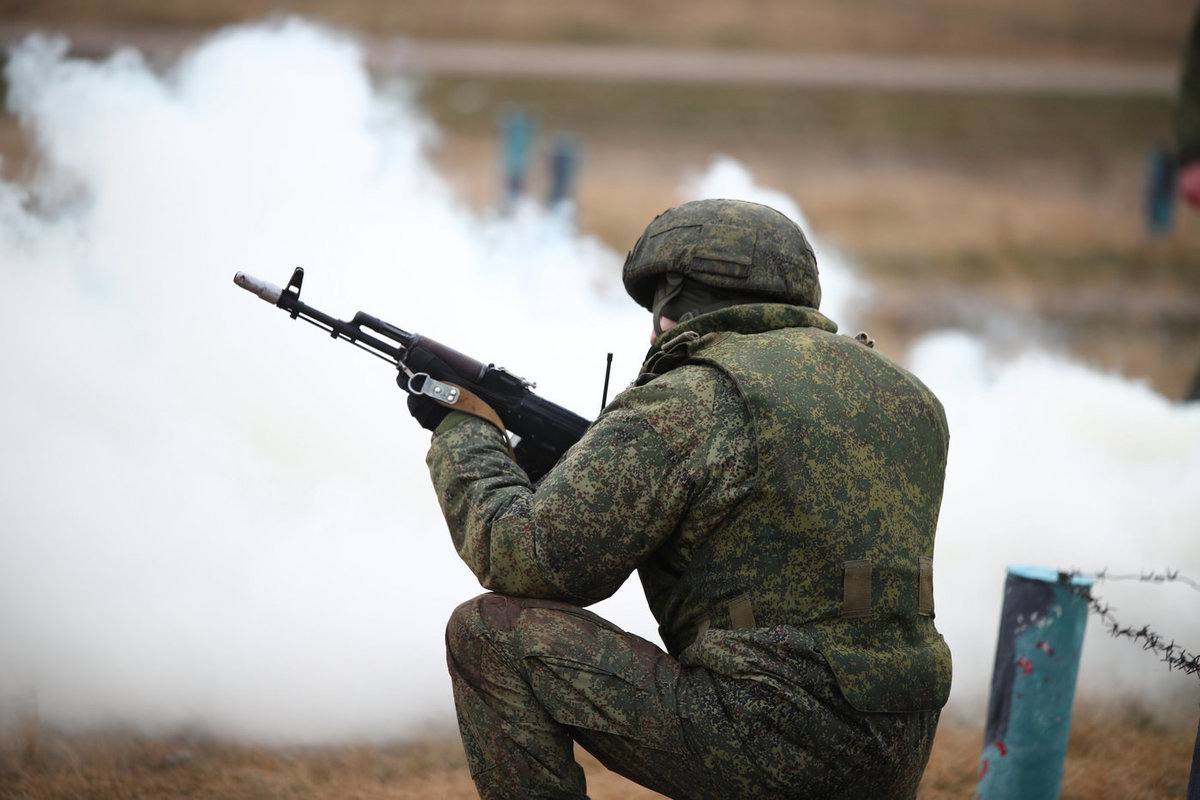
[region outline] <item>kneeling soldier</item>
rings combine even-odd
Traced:
[[[457,550],[489,592],[456,609],[445,635],[456,706],[471,773],[483,798],[584,798],[586,781],[572,754],[577,741],[610,769],[675,798],[905,798],[914,797],[950,685],[950,654],[933,621],[932,556],[948,446],[947,424],[939,401],[918,379],[859,340],[836,334],[836,325],[818,311],[820,291],[814,253],[798,225],[770,207],[739,201],[706,199],[672,208],[652,221],[624,262],[624,283],[632,298],[652,312],[656,340],[635,384],[611,402],[583,437],[536,488],[518,466],[498,429],[480,419],[414,399],[413,415],[435,431],[427,463]],[[612,594],[637,569],[667,651],[582,609]]]

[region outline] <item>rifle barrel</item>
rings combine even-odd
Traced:
[[[289,293],[275,285],[239,271],[234,276],[234,283],[277,307],[289,312],[293,318],[299,318],[311,323],[331,334],[335,338],[343,339],[397,366],[402,362],[406,344],[399,335],[411,336],[404,332],[360,312],[354,321],[340,320],[300,301],[296,293]],[[396,339],[394,345],[363,331],[360,326],[364,321],[377,322],[381,327],[375,329],[385,336]]]

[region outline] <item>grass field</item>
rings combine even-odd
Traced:
[[[1142,160],[1149,146],[1171,140],[1171,104],[1160,98],[985,97],[766,88],[586,84],[561,81],[456,81],[444,79],[427,83],[423,99],[445,133],[443,162],[475,199],[485,200],[499,183],[495,162],[495,122],[504,108],[521,107],[533,114],[545,131],[565,130],[581,133],[587,154],[579,201],[582,226],[615,243],[630,243],[646,220],[674,198],[681,177],[704,165],[713,152],[728,154],[748,165],[762,181],[796,196],[818,230],[893,268],[905,260],[979,262],[1027,248],[1079,259],[1081,249],[1133,250],[1145,243],[1140,217]],[[1180,241],[1190,245],[1200,240],[1200,228],[1187,223]],[[973,278],[961,270],[953,278]]]
[[[913,338],[933,328],[955,326],[982,331],[1000,316],[1044,333],[1050,342],[1107,369],[1149,380],[1168,396],[1181,397],[1194,378],[1200,346],[1200,215],[1182,212],[1173,236],[1151,239],[1141,228],[1142,179],[1146,153],[1154,143],[1170,141],[1171,103],[1155,98],[978,97],[868,92],[585,84],[555,81],[461,81],[439,79],[424,86],[423,100],[444,132],[436,155],[462,192],[480,207],[495,201],[500,184],[494,124],[506,107],[529,109],[548,134],[564,129],[581,135],[585,150],[578,196],[580,226],[624,252],[648,220],[678,200],[678,188],[688,174],[702,168],[716,152],[746,163],[759,181],[796,197],[817,233],[846,251],[879,290],[867,320],[882,348],[899,354]],[[539,164],[532,179],[537,189],[545,182]]]
[[[583,144],[584,164],[577,195],[579,226],[623,252],[654,214],[676,202],[681,181],[719,152],[747,164],[759,181],[797,198],[816,232],[845,250],[880,290],[866,319],[882,349],[897,354],[924,331],[950,325],[983,331],[998,317],[1016,322],[1096,365],[1149,381],[1167,396],[1182,397],[1193,382],[1200,350],[1200,214],[1182,213],[1173,236],[1151,239],[1141,229],[1143,167],[1150,147],[1172,142],[1172,103],[1157,97],[981,96],[838,90],[526,80],[466,80],[441,77],[421,84],[421,100],[443,130],[435,155],[454,184],[477,207],[492,205],[499,194],[496,124],[504,109],[521,106],[535,116],[543,132],[533,185],[543,190],[545,148],[553,131],[571,131]],[[420,0],[399,4],[177,0],[151,4],[141,0],[0,0],[0,21],[38,20],[50,25],[152,25],[193,29],[289,9],[358,29],[436,37],[867,52],[1175,60],[1194,7],[1182,1],[1135,7],[1115,0],[962,0],[918,0],[914,3],[760,0],[734,4],[697,0],[682,15],[676,2],[502,0],[481,8],[468,0]],[[0,119],[0,174],[27,178],[36,170],[12,118]]]
[[[496,122],[507,108],[522,107],[535,116],[543,133],[532,179],[533,191],[544,191],[546,149],[554,131],[570,131],[582,141],[584,162],[577,194],[579,226],[623,253],[655,214],[676,202],[681,182],[719,152],[740,160],[763,183],[796,197],[817,233],[842,248],[879,289],[865,319],[881,348],[896,355],[925,331],[950,325],[983,332],[1003,317],[1098,366],[1149,381],[1169,397],[1182,397],[1194,380],[1200,346],[1200,215],[1181,211],[1174,234],[1152,239],[1141,228],[1143,164],[1150,146],[1170,140],[1172,106],[1167,99],[1139,97],[962,96],[772,88],[611,84],[545,80],[460,80],[442,77],[421,84],[420,101],[443,131],[433,154],[461,193],[478,208],[494,204],[500,192]],[[37,169],[14,119],[0,118],[0,175],[29,179]]]
[[[330,747],[265,747],[240,744],[193,733],[149,738],[125,731],[66,738],[48,731],[28,718],[21,728],[0,741],[0,800],[65,800],[72,797],[93,800],[189,798],[239,800],[280,797],[365,800],[476,797],[459,743],[448,734],[435,734],[405,743]],[[1078,711],[1067,756],[1063,800],[1151,800],[1182,797],[1186,787],[1193,732],[1190,727],[1163,727],[1133,713],[1097,713]],[[942,723],[919,797],[929,800],[972,797],[981,745],[980,730]],[[611,773],[581,751],[592,798],[608,800],[660,797]]]

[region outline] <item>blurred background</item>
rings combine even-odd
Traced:
[[[358,307],[539,379],[547,397],[594,415],[605,350],[617,350],[616,386],[633,378],[650,324],[619,292],[620,259],[655,213],[692,196],[725,194],[777,204],[817,238],[828,305],[846,333],[868,329],[881,351],[911,366],[946,401],[954,441],[939,540],[938,620],[956,655],[956,688],[921,796],[970,797],[975,783],[1004,564],[1020,560],[1066,568],[1200,571],[1200,369],[1200,214],[1176,199],[1171,161],[1179,74],[1195,3],[1103,0],[749,0],[726,2],[532,0],[299,3],[213,0],[0,0],[5,102],[0,124],[0,308],[19,335],[7,351],[0,540],[0,797],[141,796],[471,797],[440,668],[440,629],[453,606],[476,591],[451,550],[420,462],[424,445],[383,374],[227,285],[235,268],[281,283],[295,263],[308,267],[307,302],[344,318]],[[1064,797],[1181,796],[1195,732],[1197,685],[1091,627]],[[1200,646],[1196,595],[1160,585],[1121,596],[1122,618],[1155,625]],[[598,610],[653,639],[635,584]],[[594,797],[650,797],[589,762]],[[446,307],[470,322],[446,329]],[[547,332],[579,332],[569,344]]]
[[[434,154],[455,185],[475,204],[493,203],[502,180],[497,129],[506,110],[523,109],[542,131],[530,179],[538,181],[556,130],[578,136],[583,163],[576,190],[579,225],[619,251],[626,251],[648,219],[674,202],[680,178],[716,153],[728,154],[797,199],[815,227],[885,286],[865,319],[896,349],[923,331],[950,323],[979,326],[979,314],[962,314],[962,292],[987,299],[989,307],[1051,325],[1061,346],[1100,366],[1148,381],[1167,396],[1182,397],[1195,379],[1200,342],[1198,279],[1200,220],[1181,212],[1166,232],[1148,235],[1146,221],[1147,160],[1155,147],[1171,148],[1176,78],[1195,3],[1179,0],[1139,5],[1110,0],[861,2],[762,0],[747,2],[642,2],[416,0],[400,3],[162,2],[5,1],[0,13],[11,32],[37,27],[69,33],[78,51],[98,55],[124,43],[169,58],[208,29],[289,11],[367,36],[376,65],[407,63],[397,37],[444,46],[409,58],[422,104],[442,130]],[[1032,78],[1006,80],[1003,71],[976,88],[957,84],[963,61],[1030,65]],[[751,63],[748,76],[737,56],[801,56],[852,55],[850,63],[822,70]],[[29,167],[19,128],[6,116],[0,137],[10,175]],[[586,76],[563,78],[551,44],[588,56]],[[915,90],[900,72],[931,59],[954,59],[947,68],[934,62]],[[646,54],[675,55],[694,55],[673,74]],[[1082,68],[1084,88],[1073,86],[1071,68]]]

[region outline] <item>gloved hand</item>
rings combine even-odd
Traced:
[[[408,410],[421,426],[427,430],[434,431],[444,419],[451,410],[424,395],[410,394],[407,400]]]
[[[1179,190],[1187,203],[1196,209],[1200,209],[1200,161],[1195,161],[1183,166],[1179,174],[1178,182]]]

